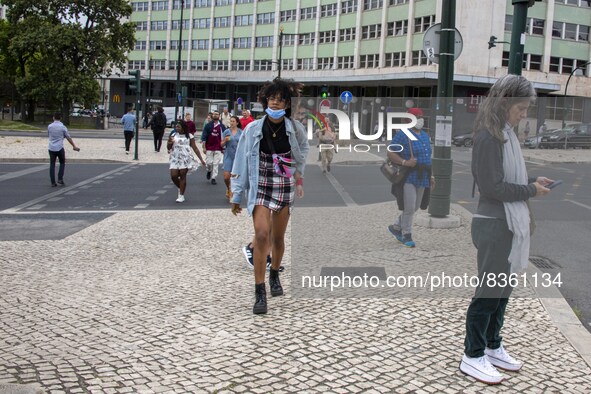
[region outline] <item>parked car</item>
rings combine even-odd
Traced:
[[[524,147],[527,147],[531,149],[542,148],[540,145],[541,139],[545,136],[549,136],[553,134],[557,131],[560,131],[556,129],[552,129],[545,132],[544,133],[529,137],[524,141]]]
[[[452,139],[452,144],[459,147],[462,146],[470,148],[473,144],[473,134],[471,133],[466,133],[468,134],[463,134],[455,136]]]
[[[577,148],[591,149],[591,124],[579,124],[570,125],[563,129],[557,131],[551,135],[542,137],[540,144],[541,148]]]

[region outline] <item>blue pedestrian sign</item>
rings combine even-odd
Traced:
[[[180,93],[177,94],[177,98],[179,105],[182,101],[182,94]]]
[[[340,96],[341,101],[345,104],[347,104],[351,102],[353,98],[353,96],[351,92],[349,91],[343,91]]]

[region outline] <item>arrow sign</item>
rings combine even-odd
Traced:
[[[349,91],[343,91],[340,96],[341,101],[345,104],[347,104],[351,102],[353,98],[353,96],[351,92]]]

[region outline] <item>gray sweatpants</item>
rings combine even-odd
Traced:
[[[414,214],[419,208],[420,206],[425,188],[423,187],[417,187],[414,185],[406,182],[403,187],[403,191],[404,209],[394,222],[394,228],[401,230],[403,234],[412,234],[412,229]]]

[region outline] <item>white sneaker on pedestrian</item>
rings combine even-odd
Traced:
[[[477,380],[491,385],[500,383],[504,380],[504,376],[497,371],[495,367],[491,364],[486,356],[470,358],[464,354],[460,366],[460,371],[467,375],[471,376]]]
[[[515,359],[508,354],[501,345],[499,348],[495,349],[485,348],[485,354],[491,364],[499,368],[509,371],[519,371],[523,365],[523,362]]]
[[[180,195],[176,200],[177,203],[181,203],[185,201],[184,195]]]

